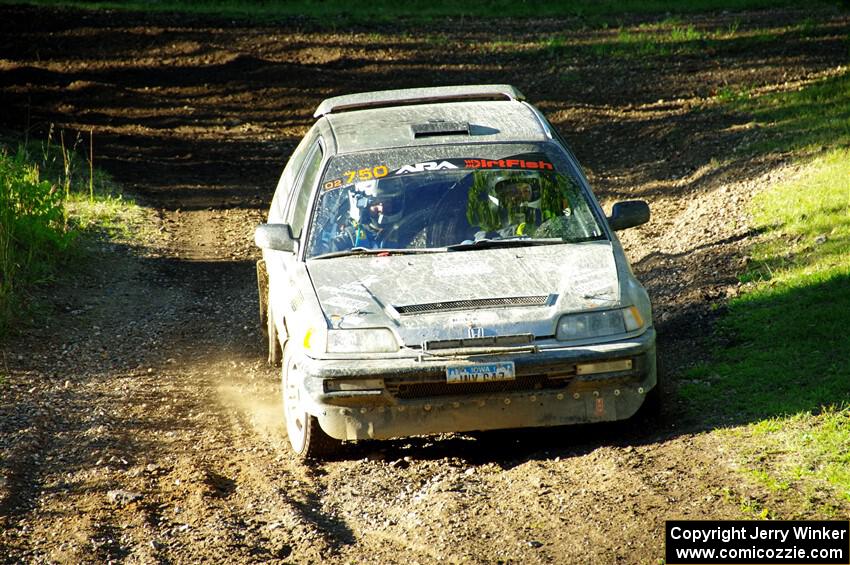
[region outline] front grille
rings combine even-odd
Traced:
[[[544,306],[549,303],[550,295],[541,295],[537,296],[529,296],[494,298],[439,302],[407,305],[394,305],[395,310],[402,315],[407,315],[458,310],[479,309],[498,307],[508,307],[517,306],[521,307]]]
[[[390,394],[399,399],[418,399],[423,398],[459,395],[463,396],[483,394],[491,394],[565,388],[572,380],[574,373],[563,371],[556,375],[518,375],[515,380],[478,383],[449,383],[444,381],[424,382],[412,382],[408,380],[394,379],[385,379],[385,386]]]
[[[445,350],[467,348],[500,348],[531,346],[534,342],[534,334],[516,334],[514,335],[490,336],[462,338],[443,340],[435,340],[425,341],[422,345],[423,350],[432,352],[440,350]]]

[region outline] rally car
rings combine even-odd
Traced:
[[[270,362],[282,364],[283,413],[291,449],[302,458],[324,457],[344,440],[379,439],[425,434],[612,421],[632,417],[657,385],[655,337],[649,296],[634,276],[614,232],[649,221],[649,207],[644,201],[617,202],[606,218],[573,154],[554,127],[510,85],[476,85],[373,92],[335,97],[322,101],[314,115],[317,120],[287,162],[272,200],[267,223],[259,226],[254,237],[264,256],[258,264],[261,315],[267,329]]]

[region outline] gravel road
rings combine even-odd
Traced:
[[[91,260],[44,293],[45,321],[0,345],[0,563],[392,562],[653,563],[663,555],[664,520],[742,517],[741,500],[759,502],[769,495],[741,478],[725,440],[700,418],[686,417],[672,390],[680,371],[700,355],[712,318],[739,289],[735,275],[754,236],[742,207],[767,182],[796,173],[785,154],[751,159],[737,154],[743,144],[763,134],[746,117],[723,111],[714,101],[720,88],[782,90],[828,75],[846,58],[850,18],[834,11],[719,14],[681,19],[699,30],[733,29],[740,37],[775,33],[776,39],[740,46],[730,38],[728,45],[636,60],[581,48],[615,40],[616,30],[583,29],[573,21],[513,22],[497,41],[488,22],[446,21],[426,33],[409,24],[373,30],[311,27],[300,21],[258,26],[215,20],[0,6],[0,127],[39,133],[49,125],[95,132],[96,160],[146,206],[145,237],[95,244]],[[652,203],[653,223],[622,235],[625,246],[655,302],[661,353],[671,379],[664,417],[618,425],[424,438],[347,445],[335,461],[300,466],[288,452],[281,417],[278,372],[265,364],[256,305],[252,228],[262,221],[278,174],[321,99],[338,93],[399,87],[478,82],[513,82],[561,128],[586,168],[602,201],[643,197]],[[548,49],[540,39],[557,36],[575,48]],[[805,17],[816,23],[809,34],[794,31]],[[623,22],[637,33],[639,20]]]

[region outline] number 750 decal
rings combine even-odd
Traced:
[[[387,176],[389,171],[386,165],[378,165],[370,168],[363,168],[355,170],[347,171],[343,173],[344,178],[332,180],[323,184],[323,189],[328,190],[341,187],[345,185],[351,184],[357,181],[366,181],[381,178]]]

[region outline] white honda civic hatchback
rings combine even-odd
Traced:
[[[644,201],[618,202],[606,218],[574,156],[556,130],[515,88],[502,84],[371,92],[327,99],[315,110],[317,120],[287,163],[272,201],[267,223],[257,227],[255,240],[264,255],[258,266],[261,312],[268,330],[270,361],[282,363],[283,412],[292,449],[302,458],[325,456],[343,440],[377,439],[433,433],[559,425],[619,420],[633,416],[657,386],[655,338],[649,297],[632,272],[614,232],[647,222],[650,210]]]

